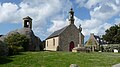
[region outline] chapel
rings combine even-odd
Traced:
[[[32,18],[28,16],[23,18],[23,24],[22,22],[23,27],[21,29],[17,29],[13,31],[11,31],[5,35],[1,35],[0,37],[0,41],[3,41],[4,43],[4,39],[13,34],[20,34],[25,35],[28,39],[29,37],[29,44],[27,45],[27,49],[25,50],[32,51],[38,50],[36,51],[40,50],[41,41],[40,38],[35,35],[32,29]]]
[[[79,28],[76,27],[74,23],[75,19],[74,18],[74,12],[72,8],[71,8],[69,12],[69,25],[66,26],[61,29],[54,32],[45,40],[45,50],[56,51],[72,51],[73,48],[78,47],[82,47],[84,43],[84,35],[81,33],[82,29],[80,24]]]

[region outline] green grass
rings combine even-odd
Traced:
[[[76,64],[80,66],[81,67],[110,67],[115,64],[120,63],[120,53],[80,53],[64,52],[24,52],[19,55],[16,55],[8,57],[4,58],[6,57],[0,57],[0,67],[69,67],[71,63],[72,64]]]

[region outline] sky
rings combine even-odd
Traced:
[[[78,28],[81,23],[82,31],[82,32],[85,36],[85,41],[89,39],[90,33],[94,33],[96,35],[100,36],[104,34],[105,34],[105,30],[109,28],[109,27],[120,23],[120,0],[0,0],[0,34],[4,35],[13,30],[19,29],[22,28],[23,18],[27,16],[30,16],[33,20],[32,25],[33,23],[33,28],[32,28],[36,36],[40,37],[41,40],[45,40],[49,35],[55,31],[60,29],[69,24],[68,20],[70,8],[73,8],[75,14],[74,19],[75,17],[75,24]]]

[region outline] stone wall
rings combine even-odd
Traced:
[[[84,36],[80,31],[79,36],[79,46],[77,47],[83,47],[84,43]]]
[[[91,48],[92,51],[98,50],[99,46],[99,44],[96,39],[95,40],[94,34],[90,34],[90,38],[89,39],[85,45],[85,47],[87,47]]]
[[[96,39],[95,40],[94,34],[90,34],[90,37],[86,44],[87,45],[99,45],[99,44]],[[90,43],[90,41],[91,41],[91,42]]]
[[[40,50],[39,45],[41,45],[41,41],[39,37],[35,36],[33,31],[29,28],[22,28],[18,30],[15,30],[20,34],[26,35],[29,39],[29,43],[28,50],[32,51],[36,50]]]
[[[77,28],[74,24],[70,24],[60,35],[60,39],[59,44],[60,45],[59,48],[61,51],[69,51],[69,45],[72,40],[74,43],[74,47],[77,47],[79,42],[78,43],[79,39],[79,32]]]

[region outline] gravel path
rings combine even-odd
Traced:
[[[113,67],[120,67],[120,63],[118,64],[111,66]]]

